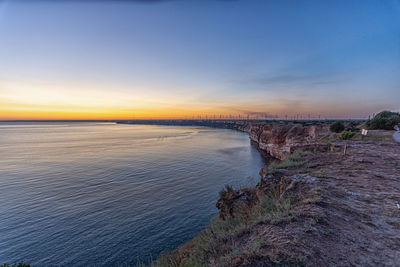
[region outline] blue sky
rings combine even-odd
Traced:
[[[168,117],[191,116],[195,114],[250,114],[263,113],[280,115],[307,114],[321,114],[326,117],[364,117],[383,109],[400,110],[400,0],[324,1],[206,0],[126,1],[0,0],[0,118],[53,118],[57,118]]]

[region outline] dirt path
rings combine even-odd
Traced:
[[[312,174],[320,177],[322,190],[324,211],[328,225],[319,229],[320,234],[328,233],[327,237],[316,240],[321,250],[321,258],[313,263],[343,266],[400,266],[400,209],[395,205],[400,202],[400,144],[388,142],[354,142],[349,144],[347,155],[343,156],[342,153],[329,153],[319,154],[315,161],[321,164]]]

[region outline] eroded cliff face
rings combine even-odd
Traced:
[[[323,126],[315,125],[287,124],[279,123],[272,123],[270,124],[247,124],[240,127],[241,130],[249,133],[251,140],[258,144],[259,149],[267,153],[271,156],[278,159],[283,160],[295,150],[297,149],[308,150],[320,150],[326,148],[326,144],[319,142],[321,135],[326,130]]]

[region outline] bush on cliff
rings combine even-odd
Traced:
[[[332,132],[339,133],[345,130],[345,127],[343,123],[338,121],[334,123],[330,126],[330,131]]]
[[[304,227],[308,225],[307,231],[314,231],[313,226],[322,221],[316,213],[315,205],[322,197],[314,184],[289,177],[267,178],[263,185],[252,188],[243,188],[239,190],[233,190],[231,196],[226,195],[223,205],[227,208],[220,208],[220,216],[214,219],[206,230],[198,235],[192,240],[170,253],[163,253],[151,267],[177,266],[182,267],[218,266],[222,267],[239,266],[304,266],[306,258],[303,251],[294,249],[290,244],[292,239],[292,233],[304,233]],[[228,210],[232,210],[229,215]],[[226,216],[221,216],[223,212]]]
[[[360,122],[355,121],[351,121],[347,124],[346,129],[347,130],[351,130],[349,131],[357,132],[361,130],[357,127],[362,123]]]
[[[355,132],[351,131],[345,131],[341,133],[338,138],[341,140],[347,140],[353,138],[356,134]]]
[[[379,113],[374,117],[366,122],[366,127],[371,130],[378,129],[389,130],[393,130],[393,129],[395,125],[400,123],[400,113],[393,112],[389,111],[383,111]]]
[[[225,188],[224,188],[219,191],[219,198],[222,199],[229,193],[231,193],[233,190],[232,186],[231,186],[227,184],[226,186],[225,184]]]
[[[161,255],[152,267],[171,266],[187,266],[193,267],[208,266],[211,259],[216,262],[216,266],[231,266],[232,261],[240,255],[247,253],[237,242],[238,236],[244,236],[254,225],[261,224],[272,224],[277,225],[280,223],[293,221],[295,215],[291,212],[292,204],[291,198],[281,199],[278,187],[274,190],[263,194],[260,201],[252,207],[245,206],[237,208],[235,215],[226,220],[219,218],[215,218],[207,229],[193,239],[189,246],[190,253],[185,253],[183,248],[176,250],[171,253]],[[256,246],[263,246],[255,242],[253,250],[255,251],[260,248]]]

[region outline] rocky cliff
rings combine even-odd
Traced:
[[[346,155],[342,151],[293,153],[285,161],[267,165],[268,176],[262,177],[258,186],[237,189],[227,186],[220,191],[218,201],[216,205],[220,213],[203,232],[171,253],[161,256],[155,266],[205,266],[228,267],[279,266],[398,266],[400,246],[400,215],[397,203],[400,187],[398,171],[400,164],[400,145],[392,141],[346,140],[348,148]],[[260,127],[256,125],[243,125],[259,140],[271,144],[281,142],[282,146],[291,144],[304,145],[318,143],[319,128],[293,125]],[[306,142],[295,140],[291,136],[294,131],[310,139]],[[280,139],[277,132],[282,132]]]
[[[249,133],[251,140],[258,144],[259,149],[267,153],[271,156],[278,159],[283,160],[295,150],[297,149],[308,150],[319,150],[326,149],[327,145],[324,143],[319,142],[322,134],[327,131],[326,127],[318,125],[287,124],[281,123],[259,124],[247,123],[239,126],[239,129]]]
[[[319,142],[322,134],[330,132],[328,128],[329,124],[314,122],[302,122],[274,121],[268,122],[240,120],[149,120],[138,120],[134,121],[122,121],[118,123],[138,124],[165,125],[198,126],[233,129],[242,131],[248,133],[252,141],[258,144],[259,149],[265,154],[281,160],[285,159],[289,155],[296,149],[309,150],[323,150],[327,148],[327,144]]]

